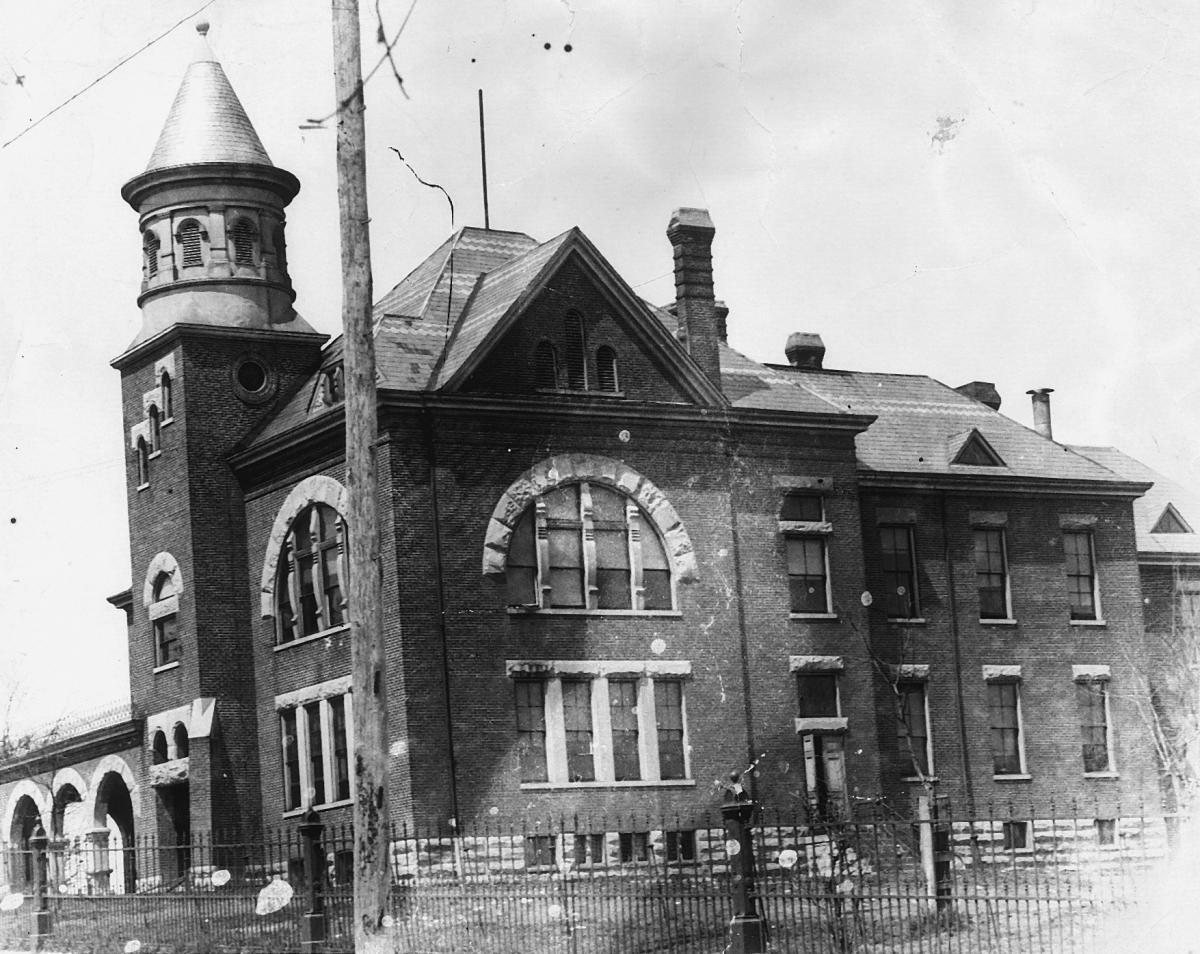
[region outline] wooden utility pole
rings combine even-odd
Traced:
[[[359,9],[357,0],[332,0],[337,126],[337,155],[343,294],[345,408],[348,509],[348,599],[350,614],[355,791],[354,818],[354,895],[355,951],[360,954],[393,950],[383,923],[388,898],[387,707],[377,509],[377,466],[376,459],[377,413],[374,342],[372,331],[372,284],[366,188],[364,102],[361,77]]]

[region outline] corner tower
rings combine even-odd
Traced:
[[[258,634],[251,608],[254,587],[247,566],[246,504],[229,458],[294,392],[317,367],[324,340],[296,312],[285,252],[285,209],[300,188],[293,174],[274,166],[206,38],[208,24],[200,23],[198,44],[145,171],[124,184],[122,195],[138,214],[142,239],[141,330],[113,364],[122,374],[133,602],[129,631],[133,700],[147,716],[146,760],[151,766],[141,817],[157,817],[159,839],[186,839],[193,830],[251,834],[260,823],[253,641]]]

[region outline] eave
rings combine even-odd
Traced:
[[[977,473],[961,474],[881,471],[859,467],[859,485],[865,489],[890,489],[910,491],[947,492],[962,494],[985,494],[1059,496],[1094,496],[1115,497],[1132,500],[1144,495],[1154,484],[1147,482],[1050,478],[1015,474],[993,475]]]
[[[100,757],[104,755],[140,747],[142,743],[144,719],[134,718],[117,724],[104,727],[40,747],[27,755],[0,765],[0,783],[15,781],[42,772],[53,771],[64,765]]]
[[[322,346],[328,342],[329,336],[323,333],[295,332],[277,330],[183,323],[174,323],[153,336],[136,345],[110,361],[110,366],[118,370],[122,370],[148,353],[157,349],[181,336],[270,341],[277,343],[292,341],[297,342],[319,342]]]
[[[1189,552],[1148,551],[1139,549],[1137,557],[1139,564],[1149,566],[1195,566],[1200,567],[1200,553]]]

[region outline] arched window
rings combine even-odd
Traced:
[[[289,529],[279,563],[276,599],[277,640],[286,643],[344,625],[347,621],[344,593],[345,565],[344,525],[336,510],[324,504],[315,503],[302,510]]]
[[[173,418],[173,404],[172,383],[170,375],[168,371],[164,370],[161,375],[160,380],[160,390],[162,405],[162,416],[163,420],[169,420]]]
[[[537,388],[551,390],[558,388],[558,364],[556,350],[551,342],[543,340],[537,346],[535,353],[535,380]]]
[[[152,600],[148,608],[154,635],[156,668],[179,662],[180,650],[177,628],[178,600],[178,589],[173,574],[161,571],[155,579]]]
[[[606,345],[597,349],[596,356],[597,380],[599,390],[607,392],[617,392],[619,388],[617,372],[616,354],[614,349]]]
[[[137,478],[139,487],[145,486],[149,484],[149,452],[145,438],[139,436],[136,447],[137,469],[138,473]]]
[[[188,733],[186,727],[181,723],[176,723],[173,729],[173,740],[175,748],[175,758],[188,758],[190,750]]]
[[[582,316],[573,312],[567,315],[565,321],[566,359],[568,387],[574,390],[583,390],[587,388],[586,357],[586,346],[584,325]]]
[[[148,407],[147,415],[149,423],[150,437],[150,447],[152,452],[156,452],[161,449],[160,438],[160,416],[159,411],[156,405],[152,404]]]
[[[177,235],[179,246],[181,250],[181,267],[199,266],[203,264],[201,228],[195,219],[187,219],[180,225]]]
[[[654,525],[633,499],[599,483],[582,482],[562,485],[539,497],[524,513],[515,526],[508,549],[506,575],[509,604],[534,609],[615,610],[670,610],[674,607],[670,566],[663,543]]]
[[[255,264],[254,243],[257,236],[255,228],[247,219],[239,218],[234,224],[230,232],[232,243],[234,265],[241,265],[252,266]]]
[[[154,735],[152,745],[152,764],[158,765],[168,761],[167,743],[166,734],[161,730],[157,730]]]
[[[147,280],[155,276],[158,272],[161,243],[157,235],[152,230],[148,230],[144,233],[143,240],[144,262],[145,275]]]

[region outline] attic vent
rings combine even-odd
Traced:
[[[538,389],[552,390],[557,388],[558,374],[556,353],[553,345],[548,341],[543,341],[538,344],[535,353],[535,385]]]
[[[144,234],[143,243],[145,271],[147,279],[154,277],[158,271],[161,242],[156,234],[152,231],[148,231]]]
[[[974,466],[1005,466],[1004,462],[979,431],[973,429],[963,440],[957,454],[952,458],[951,464]]]
[[[1150,532],[1154,534],[1177,533],[1190,533],[1194,532],[1171,503],[1169,502]]]
[[[618,392],[618,383],[616,357],[614,349],[608,346],[601,346],[596,353],[597,377],[599,391]]]
[[[322,372],[320,380],[320,393],[321,403],[328,408],[344,400],[343,382],[343,368],[340,363]]]
[[[198,223],[194,220],[187,220],[180,227],[178,233],[178,239],[182,252],[182,267],[198,266],[203,264],[201,245],[201,231]]]
[[[578,313],[570,313],[565,318],[567,378],[569,388],[575,390],[584,390],[587,386],[586,363],[586,352],[583,319]]]
[[[245,219],[238,219],[231,231],[231,236],[234,249],[234,264],[251,266],[255,265],[254,256],[254,250],[255,228]]]

